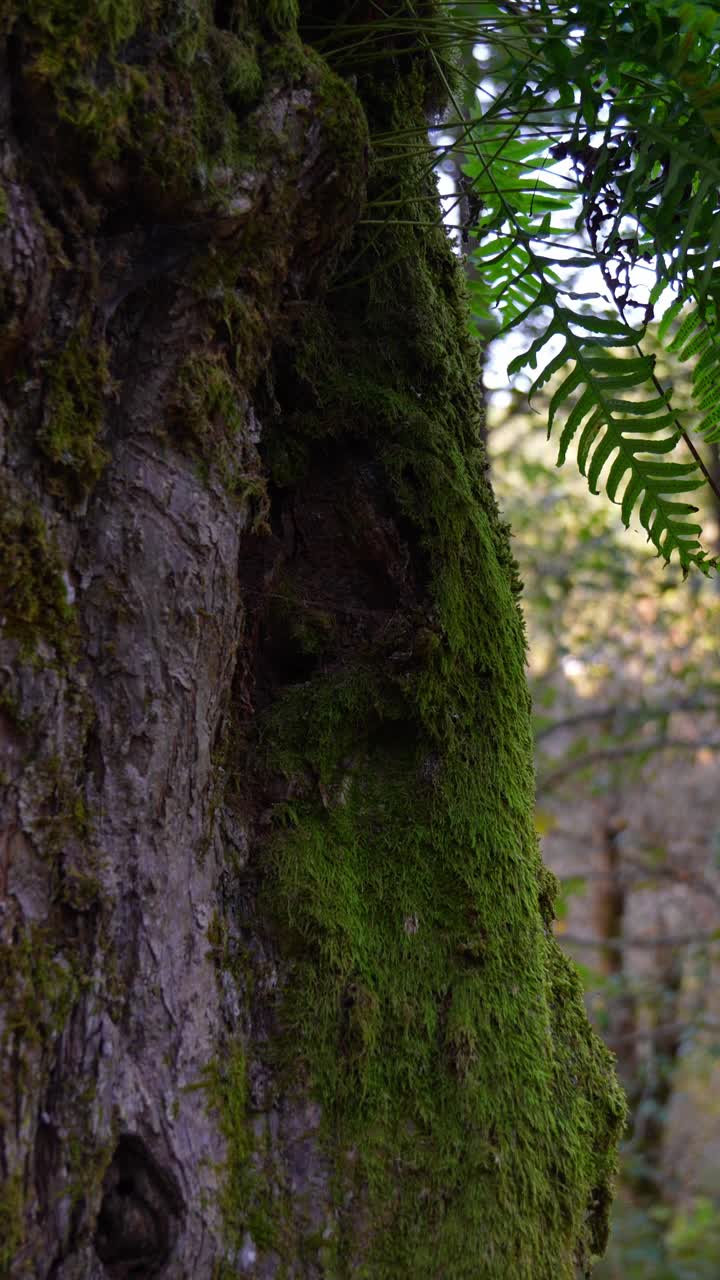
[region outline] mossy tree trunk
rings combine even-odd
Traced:
[[[517,576],[485,474],[476,401],[477,353],[469,334],[461,273],[441,231],[427,225],[433,184],[423,142],[426,113],[443,98],[433,55],[420,31],[354,43],[331,4],[296,9],[286,0],[11,0],[0,19],[0,871],[3,987],[0,1272],[65,1280],[158,1275],[553,1280],[584,1274],[603,1241],[622,1104],[608,1057],[585,1022],[577,978],[551,938],[553,879],[542,869],[533,832],[531,742]],[[375,160],[373,134],[416,128],[416,145],[389,169]]]

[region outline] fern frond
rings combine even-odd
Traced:
[[[692,301],[686,308],[685,299],[678,299],[668,308],[659,325],[658,333],[667,350],[681,361],[695,360],[692,372],[692,397],[701,418],[695,429],[709,444],[720,440],[720,335],[714,310],[709,307],[703,310]]]
[[[665,396],[646,393],[653,373],[654,357],[636,353],[639,334],[621,320],[570,310],[562,293],[545,280],[531,309],[550,308],[550,319],[542,334],[508,366],[510,374],[528,366],[535,369],[551,338],[561,347],[543,366],[530,387],[531,398],[553,375],[566,370],[549,403],[548,436],[562,417],[557,462],[561,466],[571,445],[576,439],[579,470],[587,477],[591,492],[598,493],[603,473],[605,493],[620,506],[622,520],[627,528],[635,512],[651,543],[667,562],[676,554],[685,572],[692,565],[707,569],[707,556],[700,543],[701,526],[690,518],[698,508],[680,499],[702,488],[703,477],[695,461],[680,462],[669,458],[680,442],[680,433]],[[624,348],[629,355],[616,354]]]

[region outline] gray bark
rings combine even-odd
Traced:
[[[312,83],[293,89],[271,86],[256,112],[263,166],[228,178],[233,186],[221,215],[201,205],[175,210],[173,226],[160,226],[139,205],[128,216],[131,229],[113,234],[72,234],[73,208],[98,194],[62,191],[63,152],[54,178],[47,139],[28,140],[43,110],[33,112],[30,75],[15,49],[16,62],[3,73],[1,172],[9,212],[0,233],[0,265],[6,304],[0,458],[6,511],[31,508],[43,521],[52,550],[35,568],[59,594],[57,635],[42,614],[24,630],[8,625],[0,645],[3,709],[0,716],[2,899],[0,903],[5,976],[2,1166],[6,1179],[5,1262],[11,1273],[84,1280],[125,1275],[210,1276],[224,1252],[218,1196],[226,1151],[203,1081],[208,1064],[241,1017],[237,992],[220,982],[208,932],[220,906],[228,849],[237,868],[247,859],[248,815],[223,810],[221,772],[212,764],[226,727],[230,691],[249,605],[242,598],[238,551],[252,518],[252,499],[238,500],[214,471],[174,444],[166,424],[174,379],[185,357],[202,343],[207,301],[185,276],[262,219],[271,268],[254,300],[265,312],[267,331],[247,356],[260,374],[282,293],[304,294],[332,261],[352,214],[342,190],[327,197],[337,168]],[[109,343],[112,381],[102,388],[99,439],[110,458],[93,492],[67,495],[35,444],[47,414],[47,367],[63,352],[90,296],[88,349]],[[274,1137],[297,1195],[321,1176],[311,1150],[317,1107],[300,1104],[273,1113]],[[246,426],[236,449],[255,469],[261,425],[248,398],[239,405]],[[234,1261],[239,1274],[274,1275],[276,1262],[256,1270],[251,1239]],[[12,624],[15,583],[8,574],[5,623]],[[269,960],[265,981],[271,990],[276,979]],[[75,628],[72,655],[61,651]]]

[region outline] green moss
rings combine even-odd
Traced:
[[[365,188],[365,174],[361,156],[367,147],[367,121],[360,101],[356,93],[344,79],[330,71],[320,61],[317,94],[319,109],[322,113],[323,127],[327,141],[341,169],[354,177],[354,184],[346,194],[354,216],[358,213],[358,206],[364,204]]]
[[[609,1182],[622,1103],[609,1086],[609,1057],[588,1031],[576,979],[539,923],[537,873],[530,831],[518,830],[521,804],[488,777],[489,749],[461,738],[443,760],[443,781],[432,791],[423,786],[423,751],[439,744],[435,732],[423,742],[422,714],[411,696],[368,672],[335,684],[320,679],[289,696],[266,727],[275,760],[287,772],[313,771],[318,777],[318,795],[284,806],[285,828],[276,840],[273,901],[288,904],[284,924],[296,974],[285,1006],[295,1054],[299,1045],[324,1104],[328,1138],[336,1151],[356,1146],[379,1221],[367,1276],[426,1275],[548,1277],[570,1276],[574,1242],[584,1238],[589,1192]],[[467,1244],[475,1235],[493,1243],[485,1271]]]
[[[231,197],[234,178],[248,152],[237,114],[245,112],[261,97],[262,79],[257,52],[257,29],[246,26],[241,36],[214,28],[207,4],[177,5],[156,0],[148,5],[129,0],[99,5],[83,0],[34,0],[17,15],[29,57],[25,74],[53,95],[56,117],[62,123],[66,166],[75,163],[85,179],[88,173],[104,195],[130,183],[142,206],[162,215],[193,198],[213,207]]]
[[[603,1245],[624,1105],[607,1052],[588,1027],[576,974],[549,933],[555,882],[541,866],[533,824],[532,744],[517,573],[487,480],[476,398],[478,354],[469,332],[463,280],[443,233],[427,228],[428,158],[421,156],[397,163],[389,193],[381,168],[373,181],[374,216],[383,219],[383,198],[390,200],[387,225],[359,234],[327,302],[306,307],[297,326],[285,414],[266,444],[274,478],[302,504],[305,476],[326,467],[335,450],[367,457],[424,566],[428,587],[401,623],[402,645],[384,631],[359,643],[351,632],[328,635],[325,671],[286,689],[265,719],[262,740],[268,770],[292,778],[291,799],[278,806],[265,908],[273,914],[291,975],[284,998],[289,1068],[309,1077],[323,1108],[325,1140],[337,1159],[338,1201],[354,1192],[364,1209],[340,1216],[336,1274],[378,1280],[451,1276],[456,1280],[570,1280]],[[417,68],[402,81],[369,77],[363,88],[374,128],[422,127],[427,84]],[[343,1162],[348,1149],[357,1153],[352,1175]]]
[[[444,0],[394,0],[386,4],[371,3],[360,8],[351,0],[344,4],[334,4],[321,0],[306,0],[301,6],[300,32],[303,38],[311,43],[317,41],[330,65],[343,76],[358,75],[363,81],[364,91],[382,81],[397,85],[413,76],[420,87],[423,113],[440,115],[445,109],[450,92],[457,90],[462,76],[461,65],[465,38]]]
[[[51,932],[36,925],[26,929],[15,942],[0,944],[0,984],[6,996],[6,1018],[4,1026],[3,1053],[20,1052],[20,1046],[44,1045],[49,1038],[61,1032],[80,990],[80,980],[73,966],[55,945]]]
[[[102,1185],[116,1145],[116,1135],[112,1134],[106,1141],[100,1143],[94,1130],[93,1119],[97,1105],[97,1080],[85,1081],[81,1079],[68,1083],[69,1111],[78,1127],[66,1135],[65,1160],[67,1171],[67,1191],[73,1208],[85,1202],[99,1203]]]
[[[28,75],[53,90],[61,120],[76,128],[108,156],[114,155],[127,129],[128,110],[145,78],[133,68],[119,66],[116,57],[119,47],[134,34],[143,16],[145,7],[140,0],[121,0],[111,3],[96,4],[87,0],[31,0],[20,9],[18,16],[27,28],[25,33],[31,58]],[[97,64],[102,55],[105,61],[107,74],[96,79]],[[107,75],[108,58],[111,75]]]
[[[363,158],[368,146],[368,131],[367,120],[358,96],[350,84],[328,67],[327,62],[311,48],[302,44],[298,38],[291,36],[281,41],[267,46],[264,51],[264,66],[268,76],[291,83],[308,83],[312,86],[314,102],[306,111],[310,120],[321,118],[324,144],[335,157],[352,214],[357,215],[359,206],[364,202],[365,176]],[[334,194],[331,184],[327,195]]]
[[[32,719],[23,715],[20,703],[16,693],[9,688],[1,688],[0,693],[0,712],[6,719],[13,729],[22,734],[29,730],[32,723]]]
[[[250,1232],[256,1245],[263,1249],[272,1248],[276,1241],[279,1227],[277,1206],[270,1203],[270,1190],[262,1175],[261,1154],[257,1150],[248,1115],[247,1069],[244,1051],[239,1041],[235,1041],[221,1058],[208,1065],[202,1083],[210,1108],[216,1113],[226,1145],[226,1158],[220,1202],[225,1228],[226,1243],[231,1251],[240,1247],[245,1232]]]
[[[207,470],[219,476],[226,489],[242,503],[250,503],[253,510],[252,525],[255,532],[266,530],[269,505],[266,482],[254,444],[249,438],[242,398],[242,385],[229,369],[225,354],[221,351],[202,350],[194,352],[187,358],[179,372],[172,416],[174,432],[199,458]]]
[[[257,40],[250,31],[243,39],[229,32],[213,30],[210,34],[209,44],[215,55],[217,64],[221,70],[223,87],[229,100],[235,108],[241,110],[257,102],[262,94],[262,73],[258,59]]]
[[[47,530],[41,511],[19,488],[8,481],[0,481],[0,626],[5,634],[19,641],[24,658],[33,655],[41,638],[52,645],[61,662],[70,660],[75,652],[78,636],[74,610],[68,600],[61,559]]]
[[[51,869],[53,878],[52,889],[54,900],[62,902],[78,913],[97,905],[101,894],[99,876],[99,853],[94,843],[91,818],[75,772],[69,766],[69,762],[53,755],[43,760],[41,793],[36,797],[40,811],[44,816],[37,821],[38,844]]]
[[[1,1106],[13,1109],[17,1096],[45,1096],[56,1060],[60,1038],[66,1029],[73,1009],[89,984],[79,949],[63,937],[63,923],[57,916],[46,926],[32,925],[16,930],[12,941],[0,944],[0,984],[4,1000],[4,1015],[0,1051],[5,1062],[12,1063],[12,1081],[6,1071]],[[67,1122],[58,1125],[63,1145],[63,1159],[70,1173],[66,1189],[74,1205],[98,1191],[111,1151],[111,1143],[100,1144],[92,1131],[95,1082],[67,1082],[72,1098],[67,1114]],[[31,1251],[23,1219],[23,1179],[20,1170],[11,1173],[0,1191],[0,1274],[24,1275],[47,1261]],[[25,1244],[25,1251],[18,1256],[18,1249]]]
[[[208,312],[229,344],[229,362],[243,387],[252,387],[267,362],[278,301],[278,282],[286,278],[298,211],[298,182],[301,158],[293,139],[291,155],[288,151],[288,140],[279,130],[273,114],[260,118],[245,141],[263,166],[273,165],[276,155],[278,172],[286,172],[286,184],[272,184],[260,217],[244,220],[218,251],[194,264],[194,286],[206,300]],[[309,130],[319,126],[328,155],[333,157],[332,167],[322,184],[325,207],[318,208],[316,234],[308,244],[308,262],[315,262],[314,291],[328,278],[350,232],[355,213],[364,200],[366,152],[368,144],[367,123],[359,101],[350,87],[332,72],[318,55],[291,37],[262,47],[263,71],[267,85],[298,84],[308,91],[308,97],[295,103],[295,120]],[[338,207],[342,208],[342,224],[338,218]]]
[[[99,443],[104,424],[103,417],[104,399],[112,388],[108,367],[108,354],[105,343],[92,343],[88,323],[81,323],[68,341],[60,355],[47,372],[47,392],[43,424],[38,436],[38,442],[44,455],[53,465],[58,487],[75,499],[94,487],[110,456]]]
[[[226,917],[217,912],[212,917],[207,933],[210,954],[217,968],[219,977],[223,972],[231,977],[237,991],[251,994],[254,985],[255,975],[248,952],[244,944],[230,932]],[[232,866],[233,852],[228,850],[228,861]]]
[[[0,1269],[3,1274],[8,1274],[15,1255],[23,1240],[24,1234],[24,1194],[22,1173],[16,1172],[5,1179],[0,1190]]]
[[[299,658],[316,658],[331,649],[336,631],[335,619],[329,611],[305,600],[292,583],[279,582],[270,603],[267,627],[270,634],[278,637],[287,649],[288,653]]]
[[[239,390],[232,378],[222,352],[196,351],[187,358],[179,372],[177,380],[176,408],[177,418],[176,427],[179,434],[189,437],[207,457],[214,455],[219,447],[237,445],[244,430],[244,420],[238,401]]]
[[[59,61],[62,52],[67,58],[79,60],[100,47],[114,53],[119,45],[133,35],[146,11],[144,0],[105,0],[101,4],[90,0],[25,0],[22,8],[24,17],[50,37],[45,57],[50,57],[54,46]]]
[[[255,0],[255,7],[258,17],[265,20],[276,32],[290,30],[297,25],[299,13],[299,5],[298,0],[259,0]]]

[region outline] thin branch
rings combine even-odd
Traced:
[[[535,739],[536,743],[557,732],[573,728],[585,723],[609,721],[617,717],[627,723],[652,719],[659,719],[677,712],[695,711],[720,713],[720,703],[708,703],[700,700],[689,699],[664,706],[654,707],[639,704],[629,707],[621,703],[612,704],[606,707],[581,712],[544,726],[535,731]]]
[[[635,885],[645,883],[649,880],[669,880],[675,886],[681,886],[691,891],[699,893],[720,903],[720,892],[703,876],[672,865],[650,866],[630,857],[623,851],[621,868],[615,873],[609,869],[597,870],[578,869],[558,876],[560,883],[571,883],[578,880],[599,883],[620,883],[629,890]],[[625,868],[629,869],[633,874],[627,875]]]
[[[574,946],[592,949],[604,949],[621,950],[633,948],[648,949],[658,949],[710,944],[720,942],[720,929],[699,933],[680,935],[668,935],[652,937],[633,936],[622,938],[608,938],[592,937],[563,933],[555,935],[557,941],[563,946]]]
[[[658,737],[642,743],[628,744],[589,752],[575,759],[566,761],[564,765],[538,779],[537,790],[539,794],[557,785],[572,774],[594,765],[609,762],[633,755],[642,755],[663,750],[720,750],[720,739],[699,739],[695,741]]]
[[[619,1044],[637,1042],[635,1041],[660,1039],[668,1035],[681,1035],[689,1030],[694,1031],[715,1031],[720,1030],[720,1020],[708,1018],[661,1024],[651,1028],[643,1029],[639,1028],[632,1032],[607,1035],[607,1039],[611,1041],[613,1046]]]

